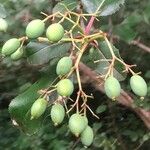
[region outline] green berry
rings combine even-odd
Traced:
[[[54,123],[55,127],[56,126],[62,122],[65,116],[65,111],[64,107],[60,104],[55,104],[52,106],[51,113],[51,118]]]
[[[6,20],[2,18],[0,18],[0,31],[2,31],[6,32],[8,27],[8,24]]]
[[[57,75],[65,75],[70,72],[70,71],[72,67],[72,63],[73,65],[72,60],[70,57],[64,57],[62,58],[61,58],[57,64],[56,71]]]
[[[57,23],[55,23],[51,25],[47,28],[46,35],[49,40],[49,41],[56,42],[60,40],[61,40],[64,35],[64,29],[61,24]]]
[[[26,30],[26,34],[28,38],[33,38],[31,39],[37,38],[42,35],[45,29],[45,24],[42,20],[38,19],[34,20],[33,20],[27,25]]]
[[[92,128],[89,126],[87,126],[83,132],[81,134],[81,141],[84,146],[86,146],[86,147],[91,145],[93,141],[94,136]]]
[[[86,128],[87,124],[87,123],[84,117],[77,113],[75,114],[74,114],[70,117],[69,122],[69,128],[72,133],[76,136],[78,137],[79,136],[81,132],[84,132],[82,131]]]
[[[137,75],[133,75],[130,80],[130,85],[133,92],[137,95],[141,97],[142,97],[146,96],[147,92],[147,85],[145,81],[141,76]]]
[[[60,80],[57,85],[57,91],[59,95],[64,96],[69,96],[73,93],[74,89],[74,86],[71,80],[67,79],[62,79],[64,80]]]
[[[89,125],[88,124],[88,120],[86,116],[81,116],[83,117],[85,122],[85,126]]]
[[[15,60],[19,60],[21,57],[22,59],[22,57],[24,53],[24,51],[22,47],[18,48],[12,55],[11,53],[11,57],[10,55],[11,59],[15,61]]]
[[[33,104],[31,108],[31,119],[36,119],[40,117],[45,111],[48,103],[47,100],[44,99],[44,98],[40,98],[36,100]]]
[[[6,41],[2,48],[2,54],[6,56],[8,56],[15,52],[20,46],[20,41],[16,38],[11,38],[13,39],[8,39],[10,40]]]
[[[115,100],[117,96],[118,97],[119,96],[121,91],[121,87],[119,81],[115,78],[111,76],[107,78],[104,84],[104,87],[106,95],[111,99]]]

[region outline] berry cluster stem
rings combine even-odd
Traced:
[[[91,28],[93,25],[95,18],[93,15],[90,19],[90,20],[87,26],[86,27],[84,33],[85,31],[85,35],[88,35],[91,29]]]

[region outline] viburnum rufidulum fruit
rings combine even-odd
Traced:
[[[26,29],[26,33],[27,37],[32,39],[37,38],[43,34],[45,29],[45,24],[42,20],[38,19],[34,19],[36,20],[32,20],[27,26]]]
[[[0,31],[6,32],[8,27],[8,24],[6,20],[2,18],[0,18]]]
[[[55,24],[52,24],[48,27],[46,31],[46,35],[49,41],[56,42],[60,40],[61,40],[64,35],[64,29],[62,25],[58,23],[53,23]]]
[[[63,79],[59,81],[57,85],[57,93],[62,96],[66,96],[66,97],[71,95],[72,94],[74,90],[74,86],[71,80],[69,79]]]
[[[15,52],[20,46],[20,42],[19,39],[15,38],[11,38],[13,39],[10,39],[3,44],[5,45],[3,45],[1,53],[5,56],[8,56]]]
[[[87,122],[84,117],[77,113],[76,113],[72,115],[69,120],[69,128],[72,133],[77,137],[83,132],[87,125]]]
[[[55,126],[59,125],[63,120],[65,116],[65,111],[64,107],[60,104],[54,104],[52,107],[51,111],[50,115],[51,113],[51,118],[54,123]]]
[[[70,72],[71,69],[73,64],[72,59],[69,57],[64,57],[62,58],[61,58],[57,64],[56,71],[57,75],[61,75],[61,76],[65,75]]]
[[[10,58],[11,56],[11,59],[15,61],[18,60],[23,57],[24,52],[23,47],[18,48],[13,54],[11,54]]]
[[[107,78],[104,84],[104,87],[106,95],[111,99],[114,100],[119,96],[121,91],[121,87],[119,81],[115,78],[112,76],[111,76]]]
[[[137,95],[141,97],[141,99],[144,99],[145,95],[146,97],[147,91],[147,85],[144,79],[139,75],[133,75],[130,79],[130,85],[133,92]]]
[[[31,119],[36,119],[40,117],[45,111],[47,107],[48,103],[48,101],[47,100],[43,98],[40,98],[36,100],[33,104],[31,108]]]
[[[82,116],[84,120],[85,126],[89,125],[88,124],[88,120],[86,116]]]
[[[86,127],[82,133],[81,134],[81,138],[80,138],[83,145],[86,147],[90,146],[92,144],[94,136],[93,130],[90,126],[86,126]]]

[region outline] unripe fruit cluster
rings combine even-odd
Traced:
[[[81,136],[81,141],[84,146],[90,146],[92,144],[94,135],[93,132],[92,128],[89,126],[88,125],[88,120],[86,116],[81,116],[80,114],[76,113],[72,115],[69,120],[69,128],[72,133],[77,137]],[[47,107],[48,103],[48,101],[46,99],[42,98],[38,98],[33,104],[31,108],[31,119],[37,119],[43,115]],[[65,110],[63,106],[61,104],[57,103],[52,106],[50,114],[52,121],[54,124],[56,126],[60,124],[61,124],[64,119],[65,115]]]
[[[55,23],[51,25],[47,28],[46,35],[49,40],[49,41],[56,42],[60,40],[61,40],[64,35],[64,29],[61,24],[57,23]]]
[[[111,76],[107,78],[104,84],[104,87],[106,95],[111,99],[115,100],[120,94],[121,90],[121,88],[120,84],[118,80],[112,76]],[[136,95],[141,97],[142,99],[146,96],[147,92],[147,85],[144,79],[140,76],[135,74],[136,75],[133,75],[130,79],[130,85],[132,90]]]
[[[56,84],[56,89],[58,96],[60,96],[64,98],[69,97],[71,96],[74,90],[74,86],[72,80],[68,79],[71,73],[72,73],[73,63],[71,57],[65,56],[58,61],[56,68],[56,73],[61,80]],[[81,136],[80,137],[81,141],[84,146],[89,146],[92,144],[94,136],[92,128],[88,125],[88,120],[86,116],[82,116],[82,115],[78,113],[74,113],[69,119],[69,124],[68,122],[69,130],[77,137]],[[23,55],[23,50],[22,46],[24,41],[20,42],[20,40],[16,38],[12,38],[5,43],[2,48],[2,54],[5,56],[10,56],[12,60],[16,60],[20,59]],[[38,38],[44,34],[45,30],[45,24],[44,20],[36,19],[34,20],[33,20],[27,25],[26,30],[26,35],[29,39],[34,39]],[[115,77],[111,76],[109,76],[105,81],[104,86],[105,92],[107,96],[111,99],[115,100],[120,95],[121,91],[121,87],[119,82]],[[143,98],[147,93],[147,85],[145,81],[141,76],[137,75],[133,75],[130,80],[130,85],[133,92],[137,95]],[[46,30],[46,35],[47,39],[51,42],[56,42],[60,41],[63,37],[65,32],[63,27],[61,24],[57,23],[52,23]],[[52,106],[50,113],[51,119],[55,126],[56,126],[62,123],[64,119],[65,115],[65,110],[64,106],[60,104],[56,101]],[[38,98],[33,104],[31,108],[31,119],[37,119],[43,115],[48,105],[48,101],[44,98]],[[7,23],[4,19],[0,18],[0,31],[6,31],[8,26]],[[27,39],[26,37],[24,38]]]
[[[69,57],[65,57],[61,58],[57,64],[56,71],[57,75],[59,76],[63,76],[69,73],[71,70],[73,63],[71,58]]]
[[[60,104],[54,104],[51,109],[51,118],[55,126],[60,125],[58,124],[62,123],[63,120],[65,116],[65,111],[64,107]]]
[[[36,20],[33,20],[27,25],[26,30],[26,35],[27,37],[32,39],[37,38],[43,34],[45,29],[45,24],[42,20],[38,19],[34,19]]]
[[[94,136],[92,128],[89,126],[88,125],[88,121],[86,116],[81,116],[80,114],[76,113],[72,115],[69,120],[69,128],[72,133],[77,137],[81,136],[79,137],[81,137],[81,141],[84,146],[86,146],[86,147],[91,145],[93,141]]]
[[[141,97],[142,99],[146,96],[147,92],[147,85],[145,81],[141,76],[137,75],[133,75],[130,79],[130,85],[132,90],[136,95]]]
[[[38,98],[33,104],[31,108],[31,119],[37,119],[43,115],[46,110],[46,109],[48,105],[48,101],[46,99],[42,98]],[[63,120],[65,116],[65,111],[64,107],[60,104],[56,103],[58,104],[54,104],[51,109],[50,116],[51,114],[51,118],[55,126],[59,125]]]
[[[29,38],[34,39],[39,37],[42,36],[45,30],[45,25],[44,21],[43,21],[39,19],[34,19],[36,20],[33,20],[27,25],[26,30],[26,36]],[[46,37],[47,37],[49,41],[53,42],[57,42],[62,39],[62,38],[64,35],[64,29],[61,24],[57,23],[53,23],[55,24],[52,24],[47,28],[46,33]]]
[[[70,130],[76,137],[80,136],[81,137],[81,141],[84,146],[86,146],[86,147],[91,145],[93,141],[93,131],[91,127],[89,126],[88,125],[88,120],[86,116],[82,116],[78,113],[76,113],[72,115],[69,120],[69,125],[68,125]],[[73,66],[73,63],[71,58],[69,57],[62,57],[58,62],[56,68],[56,72],[59,77],[65,76],[70,73]],[[57,93],[61,96],[65,97],[69,97],[73,92],[74,90],[74,86],[71,80],[69,79],[61,79],[57,84]],[[59,108],[59,112],[57,107],[62,107],[57,104],[55,107],[55,104],[52,108],[51,115],[51,117],[55,125],[56,123],[56,126],[59,122],[59,121],[56,120],[60,117],[61,118],[62,118],[64,117],[64,110],[63,112],[62,108]],[[53,112],[53,110],[55,110],[57,109],[56,113]],[[60,121],[61,123],[62,121],[63,120],[59,119]]]
[[[104,84],[104,88],[107,96],[111,99],[115,100],[120,94],[121,89],[120,84],[118,80],[112,76],[111,76],[107,78]]]
[[[74,90],[74,86],[71,80],[69,79],[64,79],[60,80],[57,84],[57,93],[61,96],[68,97],[72,94]],[[56,68],[56,72],[58,76],[63,76],[68,74],[71,70],[73,63],[71,58],[69,57],[65,57],[61,58],[57,64]]]
[[[21,44],[19,40],[20,39],[15,38],[11,38],[13,39],[8,39],[10,40],[6,41],[2,48],[2,52],[1,50],[2,55],[6,56],[10,56],[12,60],[17,60],[21,58],[22,58],[22,57],[24,53],[22,46],[21,48]]]
[[[33,104],[31,108],[31,119],[36,119],[40,117],[41,115],[42,117],[42,115],[45,111],[47,107],[48,103],[47,100],[44,99],[44,98],[40,98],[36,100]]]
[[[5,56],[10,56],[12,60],[16,60],[20,59],[23,55],[23,49],[21,45],[20,40],[16,38],[11,38],[13,39],[10,39],[3,45],[1,54]],[[27,25],[26,30],[26,36],[30,39],[34,39],[39,37],[44,33],[45,29],[45,25],[44,21],[43,21],[39,19],[34,19],[36,20],[33,20]],[[57,23],[54,23],[49,26],[46,31],[46,35],[49,41],[53,42],[57,42],[62,39],[62,38],[64,35],[64,29],[61,24]],[[6,31],[8,26],[6,21],[4,19],[0,18],[0,31]],[[59,71],[59,68],[58,69]]]
[[[59,81],[57,85],[57,93],[62,96],[68,97],[69,96],[73,93],[74,89],[74,86],[71,80],[69,79],[63,79]]]
[[[84,146],[89,146],[92,144],[94,135],[93,132],[92,128],[89,126],[88,125],[88,120],[86,116],[83,116],[78,113],[74,113],[69,119],[69,125],[68,125],[71,132],[77,137],[81,136],[81,141]],[[74,90],[74,86],[71,80],[66,78],[67,79],[62,79],[57,83],[56,88],[58,95],[62,96],[63,97],[68,97],[72,94]],[[52,106],[50,114],[51,118],[51,119],[55,126],[56,126],[62,123],[64,119],[65,115],[65,111],[64,106],[58,103],[56,103]],[[72,59],[69,57],[62,57],[57,64],[56,68],[56,72],[58,76],[63,77],[61,76],[65,76],[70,72],[73,65]],[[47,103],[45,99],[37,99],[32,106],[31,111],[31,118],[35,118],[35,119],[39,117],[43,114],[46,109],[47,105]]]

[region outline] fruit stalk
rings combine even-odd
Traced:
[[[129,96],[129,94],[122,90],[121,93],[122,94],[118,97],[116,102],[131,109],[132,110],[139,116],[144,123],[147,128],[150,129],[150,111],[147,111],[141,108],[134,108],[133,105],[132,106],[134,100],[133,100],[131,96]],[[88,82],[91,81],[91,82],[95,88],[101,92],[104,92],[104,89],[103,84],[99,84],[99,83],[103,83],[104,82],[103,78],[97,78],[97,74],[94,72],[88,67],[82,63],[80,62],[79,66],[80,70],[83,74],[84,75],[89,77],[91,79],[89,80],[88,78]]]
[[[88,35],[91,29],[91,28],[93,25],[95,18],[96,17],[92,16],[89,21],[88,24],[85,29],[84,33],[87,35]]]

